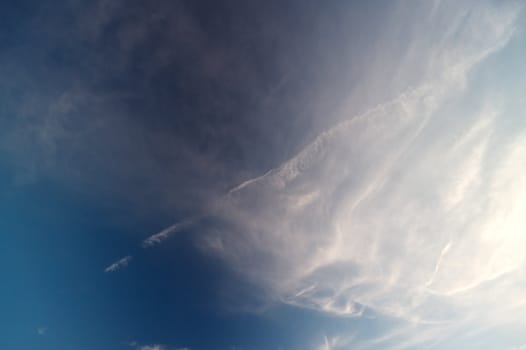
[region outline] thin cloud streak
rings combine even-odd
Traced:
[[[190,348],[186,347],[178,347],[172,348],[174,347],[168,347],[164,345],[157,344],[145,345],[138,345],[135,341],[134,343],[129,345],[134,347],[138,350],[166,350],[170,349],[177,350],[190,350]]]
[[[139,350],[165,350],[166,348],[164,346],[158,345],[144,345],[139,347]]]
[[[111,273],[126,267],[128,266],[132,259],[132,256],[127,256],[117,261],[105,268],[104,272],[107,273]]]
[[[323,339],[323,343],[316,347],[316,350],[329,350],[336,349],[340,340],[338,337],[328,338],[330,337],[324,336]]]
[[[144,240],[142,244],[143,248],[147,248],[156,245],[160,244],[170,237],[183,230],[191,226],[197,220],[193,219],[188,219],[183,221],[176,223],[157,233],[150,236]]]

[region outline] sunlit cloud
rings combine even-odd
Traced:
[[[502,114],[497,105],[487,100],[468,110],[463,98],[477,88],[469,82],[474,70],[490,56],[506,46],[513,34],[519,7],[481,4],[450,15],[447,21],[430,25],[416,42],[424,42],[426,35],[434,36],[437,44],[422,55],[429,61],[419,85],[411,87],[397,97],[328,129],[296,155],[278,167],[242,183],[213,205],[211,211],[218,220],[218,227],[203,237],[203,246],[223,257],[229,265],[252,281],[263,286],[282,302],[345,317],[361,317],[365,309],[406,322],[405,326],[362,346],[371,347],[389,344],[389,348],[406,348],[447,338],[473,324],[483,328],[511,321],[505,310],[520,310],[516,315],[524,315],[524,271],[526,238],[524,213],[526,209],[526,181],[522,174],[526,158],[526,140],[523,133],[508,138],[497,133]],[[326,339],[323,349],[336,347]]]

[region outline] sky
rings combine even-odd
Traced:
[[[0,1],[0,349],[157,350],[341,350],[415,349],[526,350],[526,100],[525,96],[526,15],[522,1],[503,0],[357,1],[299,1],[72,0],[56,1]]]

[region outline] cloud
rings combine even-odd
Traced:
[[[144,345],[139,348],[141,350],[167,350],[168,348],[164,347],[166,346],[158,345]],[[190,350],[190,348],[186,347],[182,347],[184,348],[174,348],[174,350]]]
[[[127,256],[119,260],[105,268],[104,272],[109,273],[114,272],[127,266],[128,266],[132,259],[132,256]]]
[[[326,336],[325,335],[323,341],[318,347],[317,345],[316,350],[332,350],[338,348],[340,340],[340,338],[339,337],[335,337],[329,338]]]
[[[445,339],[468,329],[513,323],[506,311],[520,306],[519,315],[524,315],[524,297],[520,295],[525,281],[523,248],[526,243],[525,222],[521,214],[526,208],[526,182],[520,171],[526,162],[526,140],[524,134],[500,134],[502,113],[490,100],[469,106],[468,96],[478,87],[471,85],[471,73],[490,56],[506,46],[513,34],[518,7],[483,4],[452,13],[448,10],[435,29],[425,27],[415,45],[425,42],[428,34],[437,44],[421,56],[428,62],[420,84],[363,114],[344,121],[322,133],[296,155],[278,167],[242,183],[213,205],[211,211],[219,223],[203,237],[203,247],[220,255],[235,270],[266,289],[277,299],[285,303],[347,317],[361,317],[366,309],[405,322],[403,326],[381,340],[368,343],[370,347],[387,345],[391,348],[406,348]]]
[[[189,350],[191,349],[187,347],[179,348],[169,348],[163,345],[156,344],[152,345],[137,345],[135,342],[135,344],[131,346],[135,346],[138,350],[166,350],[170,349],[179,350]]]
[[[170,350],[168,349],[177,350],[190,350],[190,348],[186,347],[170,347],[165,345],[157,344],[149,344],[151,345],[145,344],[140,344],[140,343],[136,341],[133,341],[129,342],[123,343],[138,350]]]
[[[137,348],[140,350],[165,350],[166,348],[164,346],[160,345],[144,345]]]
[[[47,332],[47,328],[45,327],[41,327],[37,328],[37,334],[41,336],[45,336]]]
[[[187,228],[192,225],[196,221],[193,219],[189,219],[181,222],[176,223],[161,231],[149,237],[144,240],[142,246],[145,248],[153,246],[161,243],[167,239],[171,236]]]
[[[509,30],[490,27],[486,31],[500,33],[484,46],[479,43],[473,48],[468,44],[489,33],[473,33],[448,50],[456,52],[452,59],[443,61],[432,75],[435,79],[363,114],[350,119],[323,133],[297,155],[276,168],[231,190],[217,210],[226,220],[245,229],[246,233],[230,243],[235,246],[241,244],[250,250],[265,250],[286,267],[275,281],[299,278],[306,284],[288,298],[292,302],[299,302],[306,297],[312,303],[319,288],[315,281],[324,276],[340,273],[334,263],[346,263],[344,273],[352,271],[358,276],[375,266],[393,269],[401,266],[390,266],[389,259],[401,258],[389,252],[409,251],[413,244],[423,244],[413,255],[404,256],[406,267],[414,269],[411,259],[424,259],[430,264],[421,270],[393,277],[411,283],[410,279],[427,277],[427,286],[438,287],[436,279],[444,270],[445,257],[454,253],[457,242],[449,235],[441,239],[433,238],[431,247],[426,247],[419,235],[438,230],[431,224],[439,224],[457,206],[467,215],[469,195],[481,195],[472,187],[481,187],[482,167],[490,147],[492,122],[497,117],[488,109],[450,126],[455,129],[431,129],[442,105],[455,94],[463,93],[458,87],[471,68],[509,39]],[[319,299],[319,307],[328,311],[344,310],[340,306],[328,304]],[[443,137],[430,142],[421,139],[432,131]],[[449,167],[440,173],[432,171],[439,164]],[[520,146],[511,144],[504,148],[505,153]],[[452,229],[465,223],[448,221]],[[518,170],[513,167],[510,174],[497,176],[500,180]],[[431,251],[438,251],[437,257],[431,258]],[[446,50],[442,55],[447,57],[451,54]],[[450,281],[450,287],[459,281]],[[314,282],[307,282],[311,276]]]

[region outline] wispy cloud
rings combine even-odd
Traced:
[[[140,350],[165,350],[166,348],[164,346],[160,345],[144,345],[137,348]]]
[[[181,222],[176,223],[157,233],[152,235],[144,240],[142,246],[145,248],[153,246],[161,243],[167,239],[171,236],[181,231],[182,230],[187,228],[193,224],[195,220],[193,219],[188,219]]]
[[[330,338],[326,336],[323,337],[323,342],[314,349],[317,350],[331,350],[336,349],[339,347],[340,339],[339,337],[332,337]]]
[[[127,256],[117,261],[105,268],[104,272],[109,273],[114,272],[127,266],[128,266],[132,259],[132,256]]]
[[[141,345],[136,342],[128,343],[128,345],[134,347],[138,350],[167,350],[171,349],[176,350],[190,350],[190,348],[186,347],[181,347],[183,348],[177,347],[170,347],[163,345],[157,344],[145,345]]]
[[[47,332],[47,328],[45,327],[38,327],[37,330],[37,334],[41,336],[45,336]]]
[[[426,69],[421,84],[361,115],[349,119],[322,133],[290,160],[258,177],[246,181],[231,190],[215,208],[214,213],[227,229],[211,232],[204,240],[235,269],[253,281],[271,289],[283,302],[336,315],[360,317],[366,309],[405,321],[410,325],[382,341],[392,348],[405,348],[446,338],[475,323],[500,324],[510,318],[502,311],[522,303],[518,288],[512,291],[505,286],[518,285],[526,279],[522,269],[526,259],[522,252],[526,239],[523,228],[526,224],[520,213],[526,210],[526,182],[520,170],[526,162],[526,140],[523,134],[512,138],[495,134],[502,116],[497,106],[488,101],[469,111],[461,98],[477,88],[470,84],[470,74],[490,55],[506,46],[514,30],[518,7],[481,4],[448,16],[448,29],[441,34],[429,28],[431,35],[443,36],[436,40],[440,45],[429,48],[426,56],[430,63]],[[323,346],[333,349],[327,339]]]
[[[418,63],[421,80],[394,98],[352,118],[338,118],[344,121],[321,133],[312,142],[279,166],[236,186],[212,205],[209,214],[221,224],[202,235],[203,247],[218,254],[236,271],[267,290],[281,302],[338,316],[361,317],[366,310],[401,321],[400,326],[366,340],[326,338],[319,349],[335,349],[352,344],[359,349],[382,348],[401,349],[435,343],[461,333],[465,336],[494,326],[522,322],[526,313],[524,294],[526,283],[524,247],[526,243],[524,213],[526,209],[526,181],[521,174],[526,160],[526,137],[518,131],[514,136],[499,134],[502,112],[491,98],[475,103],[467,98],[478,91],[471,79],[473,73],[491,55],[505,47],[513,35],[519,10],[518,6],[481,3],[452,9],[437,1],[411,40],[407,55],[395,78],[402,81]],[[177,223],[143,240],[143,247],[152,247],[193,224],[196,218]],[[161,350],[154,345],[140,349]],[[512,309],[517,317],[509,316]]]

